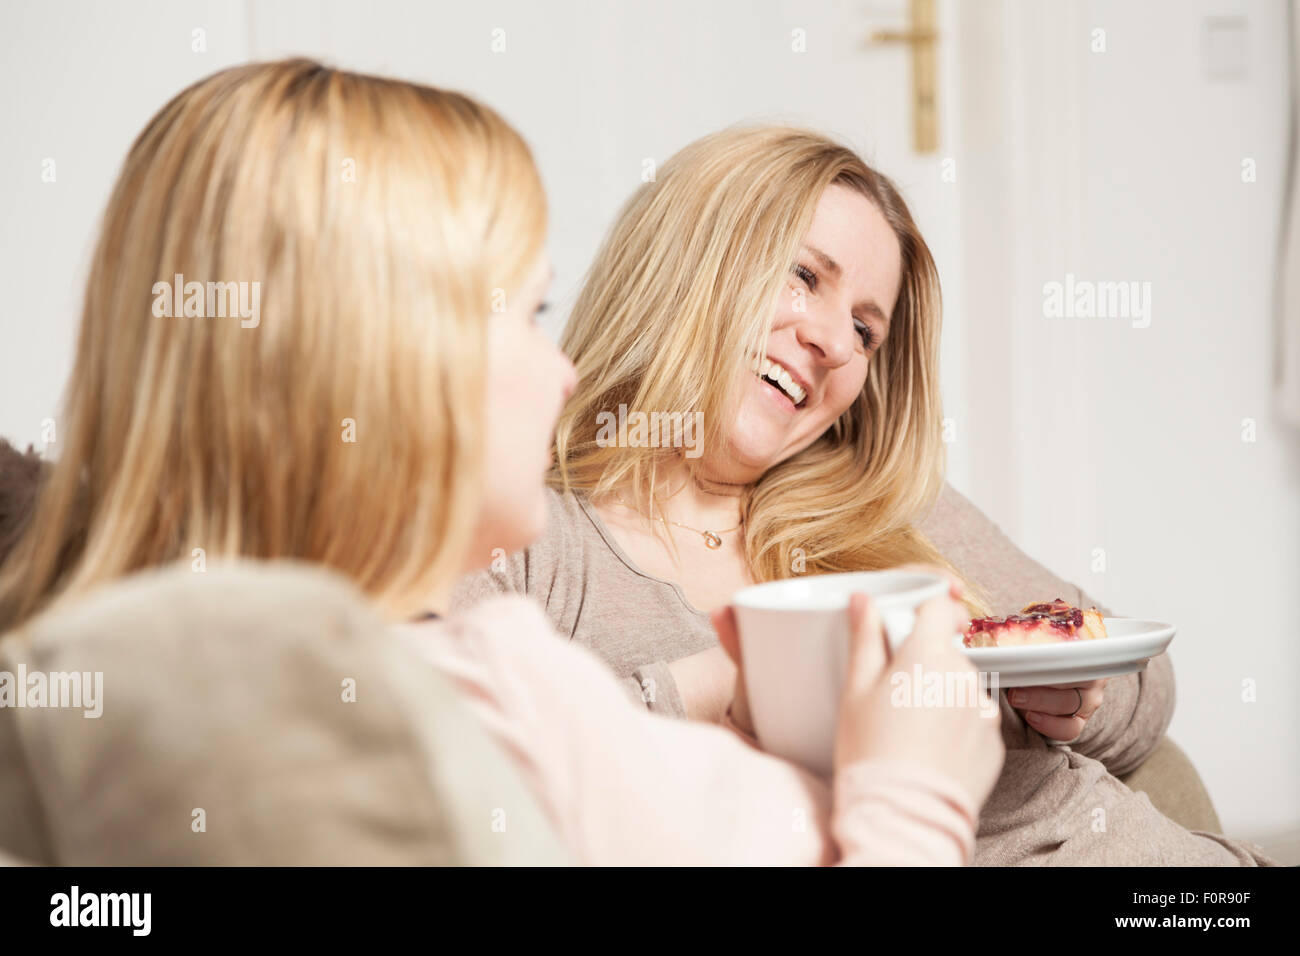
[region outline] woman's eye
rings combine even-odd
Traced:
[[[863,343],[864,348],[870,350],[874,337],[872,330],[868,324],[859,319],[854,319],[854,325]]]
[[[537,307],[533,316],[534,321],[541,317],[550,307],[550,303],[546,302],[542,302]]]
[[[804,281],[810,291],[815,291],[817,283],[817,275],[809,269],[802,265],[796,265],[794,271],[797,276]]]

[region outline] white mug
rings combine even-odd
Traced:
[[[879,611],[890,647],[895,648],[911,634],[919,604],[949,591],[948,579],[935,574],[906,571],[880,571],[819,575],[765,583],[741,589],[732,597],[739,632],[746,690],[755,733],[763,749],[825,776],[831,775],[838,715],[846,673],[850,638],[849,597],[861,591],[871,595]]]

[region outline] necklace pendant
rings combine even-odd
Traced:
[[[720,536],[710,530],[702,532],[705,539],[706,546],[710,549],[716,550],[721,547],[723,542]]]

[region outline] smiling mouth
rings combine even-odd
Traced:
[[[792,377],[789,372],[777,363],[769,359],[765,359],[756,371],[757,376],[765,383],[774,388],[791,401],[796,408],[802,407],[806,400],[806,393]]]

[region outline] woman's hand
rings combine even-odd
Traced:
[[[1046,738],[1066,742],[1076,739],[1081,733],[1087,721],[1102,705],[1107,678],[1087,682],[1019,688],[1008,691],[1008,698],[1013,708],[1020,712],[1027,723]],[[932,565],[916,563],[902,566],[899,570],[938,574],[948,579],[953,589],[952,597],[958,597],[960,581],[950,570]]]
[[[1063,742],[1072,741],[1080,735],[1087,721],[1102,705],[1107,678],[1085,682],[1018,688],[1007,691],[1008,699],[1014,709],[1020,712],[1029,725],[1047,738]]]
[[[953,595],[931,599],[919,607],[913,632],[891,659],[876,605],[865,595],[854,595],[849,606],[853,623],[848,676],[840,715],[835,758],[837,770],[862,760],[891,759],[925,766],[954,778],[979,807],[993,789],[1005,755],[998,709],[978,683],[978,672],[967,656],[958,649],[953,638],[969,623],[964,607],[954,599],[959,590],[954,584]],[[895,704],[894,674],[913,682],[917,675],[942,674],[942,687],[967,688],[974,692],[934,707],[916,686],[905,704]]]

